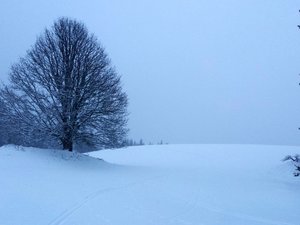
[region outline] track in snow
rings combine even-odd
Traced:
[[[108,188],[104,189],[100,189],[88,195],[82,200],[75,204],[70,208],[65,210],[50,222],[48,225],[61,225],[73,214],[88,203],[89,202],[94,199],[98,196],[104,193],[120,190],[131,187],[137,185],[143,184],[149,181],[155,180],[156,179],[161,177],[163,176],[158,176],[148,179],[145,180],[141,182],[133,182],[126,185],[121,186],[117,187]]]

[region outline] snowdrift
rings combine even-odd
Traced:
[[[281,162],[286,155],[300,153],[300,147],[275,146],[218,145],[166,145],[162,146],[150,146],[132,147],[124,149],[93,152],[88,154],[71,153],[58,150],[49,150],[11,146],[4,146],[0,148],[0,178],[1,182],[0,201],[0,224],[7,225],[43,225],[56,225],[60,224],[71,225],[96,224],[106,225],[184,225],[188,224],[203,225],[299,225],[300,219],[299,207],[300,191],[300,179],[292,176],[294,169],[290,162]]]

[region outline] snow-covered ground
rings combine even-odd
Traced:
[[[292,176],[293,168],[290,162],[281,162],[282,158],[288,154],[300,153],[300,148],[296,147],[229,145],[166,145],[162,146],[151,146],[131,147],[126,149],[101,151],[83,155],[60,151],[18,147],[12,146],[5,146],[0,148],[0,225],[56,225],[60,224],[71,225],[192,225],[300,225],[300,178]]]

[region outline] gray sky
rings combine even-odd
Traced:
[[[130,98],[130,137],[155,142],[162,140],[171,143],[241,143],[264,144],[300,144],[300,88],[298,84],[300,80],[300,31],[296,28],[300,21],[300,2],[296,0],[226,0],[181,0],[135,0],[131,1],[119,0],[94,1],[90,0],[50,0],[46,1],[34,0],[0,0],[0,78],[6,83],[10,65],[26,52],[35,41],[36,37],[58,17],[66,16],[80,20],[86,24],[89,30],[95,34],[105,47],[113,63],[122,76],[124,87]]]

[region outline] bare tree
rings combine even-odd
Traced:
[[[1,89],[1,97],[8,108],[8,116],[14,121],[18,121],[22,130],[30,136],[34,135],[34,139],[41,141],[44,137],[59,141],[63,148],[72,151],[74,143],[102,147],[115,147],[121,144],[127,133],[126,125],[127,121],[127,96],[122,90],[120,77],[111,65],[110,60],[94,35],[88,33],[87,29],[82,23],[66,18],[61,18],[55,22],[51,29],[46,29],[26,55],[12,66],[10,74],[11,85]]]
[[[7,124],[4,111],[5,111],[5,105],[3,101],[2,102],[0,97],[0,146],[5,145],[3,144],[7,144],[7,139],[8,139],[6,131],[7,127],[6,124]]]

